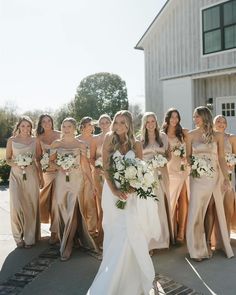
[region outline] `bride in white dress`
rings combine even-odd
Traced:
[[[106,181],[104,185],[102,197],[103,219],[104,238],[103,249],[103,260],[96,276],[86,295],[146,295],[151,290],[155,274],[153,264],[149,254],[148,244],[151,238],[152,231],[146,231],[148,222],[150,222],[147,217],[150,212],[147,211],[148,206],[142,206],[146,200],[135,197],[134,193],[126,194],[120,191],[111,180],[108,172],[112,155],[117,151],[126,157],[133,157],[142,158],[142,148],[141,143],[134,138],[134,134],[132,120],[132,114],[128,111],[119,111],[115,116],[111,128],[112,131],[107,134],[103,146],[103,167]],[[127,201],[124,209],[118,209],[115,204],[119,199]],[[154,230],[160,231],[159,227]]]

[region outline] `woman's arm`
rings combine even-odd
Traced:
[[[96,139],[97,138],[93,137],[90,145],[90,161],[91,165],[95,168],[96,154],[97,145],[96,143]]]
[[[135,146],[135,151],[136,157],[142,160],[143,158],[143,152],[142,143],[140,141],[136,141]]]
[[[189,165],[191,164],[192,148],[192,135],[193,137],[192,131],[188,131],[190,132],[186,133],[185,139],[186,145],[186,158]]]
[[[220,167],[222,172],[224,176],[225,181],[228,181],[229,183],[228,169],[227,164],[225,159],[224,146],[224,134],[219,132],[215,132],[215,136],[217,144],[218,150],[218,158]]]
[[[41,165],[40,161],[43,153],[42,150],[41,146],[40,141],[37,137],[35,140],[36,140],[36,149],[35,162],[38,174],[39,180],[39,184],[40,188],[43,188],[44,184],[43,174]]]
[[[13,151],[12,150],[12,138],[9,138],[7,142],[6,151],[6,161],[8,165],[12,167],[17,166],[17,165],[12,158]]]

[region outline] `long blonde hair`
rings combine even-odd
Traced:
[[[159,145],[161,148],[163,145],[163,143],[160,136],[160,132],[158,123],[156,115],[154,112],[145,112],[142,118],[141,133],[141,139],[143,143],[143,146],[144,148],[148,145],[149,141],[148,133],[146,127],[147,121],[149,117],[153,117],[155,120],[156,121],[155,136],[156,141]]]
[[[204,139],[205,143],[211,143],[213,140],[214,133],[213,126],[213,119],[212,114],[209,108],[205,106],[198,106],[200,107],[195,108],[194,112],[195,112],[202,118],[203,122],[203,128],[205,136],[205,138]]]
[[[111,126],[112,136],[111,143],[113,147],[112,150],[115,151],[120,149],[121,147],[121,145],[127,144],[129,148],[130,149],[134,150],[135,148],[135,142],[134,131],[132,114],[129,111],[125,110],[121,110],[116,113],[113,119]],[[125,136],[125,142],[123,143],[121,143],[120,138],[115,131],[114,124],[118,116],[123,116],[125,119],[125,124],[128,130],[126,135]]]

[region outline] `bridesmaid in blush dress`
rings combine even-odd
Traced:
[[[50,221],[50,226],[51,236],[49,240],[49,244],[53,245],[58,241],[57,228],[58,230],[57,219],[57,208],[55,198],[55,187],[56,169],[49,166],[43,173],[44,185],[40,193],[39,203],[40,207],[40,219],[42,223],[49,223]],[[50,146],[55,140],[60,138],[61,133],[54,129],[53,119],[50,115],[46,114],[42,114],[39,118],[36,130],[37,138],[39,143],[40,151],[39,151],[41,158],[47,153],[49,158],[50,154]]]
[[[158,207],[156,215],[160,222],[161,232],[158,237],[154,237],[150,245],[150,249],[156,249],[169,248],[170,242],[171,240],[173,243],[173,235],[171,213],[170,201],[169,186],[169,178],[167,168],[166,166],[155,169],[155,175],[156,179],[160,178],[159,182],[160,184],[155,191],[156,196],[157,194],[158,201],[156,205],[154,205]],[[150,160],[156,155],[160,154],[169,159],[169,151],[168,140],[167,135],[159,130],[157,119],[155,113],[151,112],[146,112],[143,116],[142,120],[141,133],[141,137],[143,145],[143,158],[146,162]],[[158,220],[156,226],[159,226]]]
[[[13,236],[18,248],[26,247],[24,248],[31,248],[40,237],[39,206],[39,186],[43,184],[42,174],[38,166],[37,159],[39,155],[37,155],[37,145],[36,138],[32,136],[32,122],[30,118],[24,115],[18,122],[13,132],[13,136],[8,140],[6,150],[6,161],[11,167],[9,187],[10,195],[10,210],[11,224]],[[33,160],[31,165],[25,167],[17,165],[15,161],[17,156],[31,154]]]
[[[186,231],[186,226],[188,206],[188,196],[187,192],[188,182],[189,178],[188,177],[189,171],[186,164],[186,154],[181,157],[175,155],[175,149],[182,148],[186,151],[185,138],[188,131],[187,129],[183,129],[180,123],[181,118],[179,113],[177,109],[171,108],[166,113],[164,118],[164,122],[162,127],[163,131],[167,134],[171,153],[171,158],[167,165],[169,176],[170,203],[171,205],[171,215],[173,222],[173,226],[174,230],[175,240],[177,244],[181,244],[184,242]]]
[[[90,154],[90,160],[92,167],[92,172],[94,184],[96,192],[96,200],[98,216],[98,222],[97,226],[98,236],[97,241],[99,245],[101,245],[103,240],[102,219],[102,213],[101,202],[102,192],[104,181],[104,174],[101,164],[102,166],[102,147],[105,137],[105,136],[110,130],[111,122],[111,118],[106,114],[102,114],[98,120],[98,124],[102,132],[98,135],[94,135],[93,138],[91,145]]]
[[[188,163],[191,164],[191,156],[197,156],[200,158],[205,158],[213,169],[212,173],[212,177],[203,176],[198,178],[190,176],[190,199],[186,233],[187,247],[191,258],[197,261],[201,261],[205,258],[212,258],[211,243],[211,238],[214,222],[213,218],[214,212],[208,210],[212,207],[212,203],[214,204],[219,226],[219,230],[223,244],[223,248],[228,258],[234,256],[229,240],[225,215],[224,210],[223,199],[221,190],[220,173],[220,168],[224,178],[223,185],[224,185],[223,189],[227,190],[230,184],[228,176],[227,167],[224,154],[224,141],[223,136],[221,133],[213,131],[213,122],[210,110],[206,106],[201,106],[194,109],[193,117],[196,129],[189,131],[186,138],[186,152]]]
[[[228,164],[228,171],[230,174],[231,181],[231,185],[229,189],[224,194],[224,206],[227,225],[228,232],[230,238],[230,235],[231,229],[235,230],[236,226],[236,212],[235,191],[235,179],[234,166],[229,166]],[[236,136],[225,132],[227,127],[227,120],[223,115],[219,115],[214,118],[213,123],[214,121],[214,129],[219,132],[223,133],[224,137],[224,150],[225,154],[236,154]],[[222,173],[221,174],[220,173],[222,184],[224,179]]]
[[[93,182],[91,186],[91,181],[85,176],[85,180],[84,178],[85,183],[81,210],[82,210],[86,220],[90,234],[95,238],[97,235],[98,213],[97,210],[96,201],[96,197],[94,188],[94,184]],[[81,141],[86,145],[86,155],[89,160],[90,160],[90,150],[93,139],[94,126],[93,121],[91,117],[86,117],[82,118],[79,124],[79,129],[81,133],[77,138]],[[90,166],[91,174],[92,172],[92,167]]]
[[[72,118],[67,118],[63,120],[61,128],[62,133],[62,137],[52,143],[51,148],[55,152],[50,156],[51,166],[56,167],[58,170],[55,181],[55,193],[58,210],[58,232],[61,245],[60,247],[61,261],[65,261],[70,258],[77,229],[79,229],[79,240],[83,245],[83,246],[95,249],[94,243],[88,232],[87,226],[83,214],[81,210],[82,196],[84,188],[84,180],[85,174],[91,183],[92,179],[90,171],[89,162],[85,154],[86,149],[84,143],[75,138],[76,128],[76,121]],[[67,157],[70,155],[74,158],[74,162],[72,166],[66,170],[59,166],[58,165],[58,161],[59,157]]]

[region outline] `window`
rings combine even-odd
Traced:
[[[234,116],[235,116],[235,103],[222,103],[221,106],[222,111],[222,115],[227,117]]]
[[[202,12],[203,34],[203,54],[206,54],[236,48],[236,0],[231,0],[220,4],[203,10]]]

